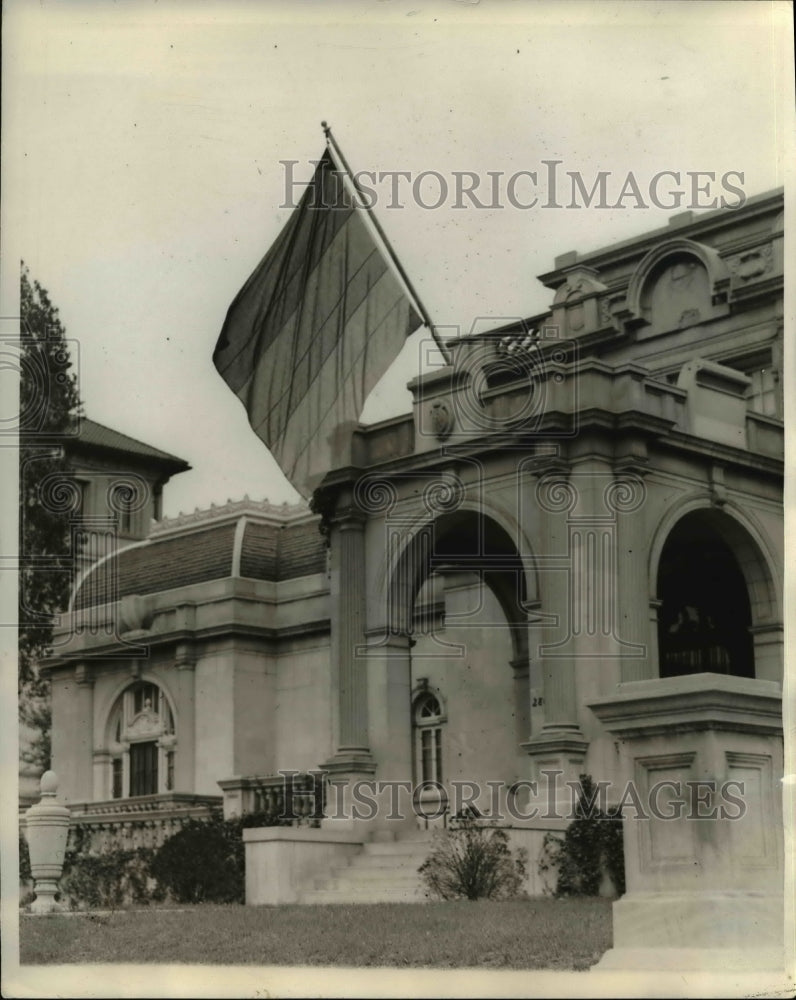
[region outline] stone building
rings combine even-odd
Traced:
[[[119,546],[146,538],[153,520],[160,520],[162,513],[162,491],[171,476],[190,469],[189,464],[183,460],[82,416],[76,425],[74,434],[64,437],[63,444],[70,472],[70,482],[65,490],[61,482],[57,482],[54,496],[46,496],[45,501],[60,510],[66,502],[73,557],[74,586],[91,565]],[[38,800],[40,767],[22,762],[19,773],[19,806],[24,810]],[[23,751],[35,737],[35,732],[21,723],[20,747]]]
[[[673,216],[664,228],[589,254],[565,253],[540,279],[553,295],[549,312],[451,342],[452,362],[412,380],[413,412],[357,431],[353,466],[329,473],[310,510],[243,502],[158,524],[147,538],[106,557],[77,587],[63,643],[52,660],[54,764],[76,817],[103,827],[147,823],[223,799],[226,813],[253,811],[277,792],[283,772],[325,772],[325,818],[247,831],[247,901],[417,898],[413,862],[427,851],[426,827],[442,822],[463,788],[484,813],[497,801],[513,841],[530,849],[529,891],[545,889],[534,863],[547,830],[565,828],[566,782],[585,772],[608,784],[608,802],[624,801],[629,780],[649,815],[624,815],[627,893],[615,906],[616,953],[654,941],[669,947],[769,944],[781,933],[782,889],[783,453],[783,197],[780,191],[749,199],[741,209]],[[414,808],[390,810],[391,781],[412,785]]]

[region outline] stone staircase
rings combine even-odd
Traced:
[[[431,837],[429,832],[420,831],[392,841],[370,841],[365,843],[362,850],[345,864],[333,867],[326,876],[315,878],[313,887],[305,889],[300,896],[300,902],[310,904],[333,903],[368,903],[391,902],[421,903],[427,900],[417,871],[431,850]]]

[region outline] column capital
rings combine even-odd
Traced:
[[[176,669],[181,670],[194,670],[196,663],[196,653],[193,643],[187,642],[177,644],[174,655],[174,661]]]
[[[75,681],[79,686],[92,687],[94,684],[94,678],[91,666],[85,663],[80,663],[75,666],[74,676]]]
[[[363,531],[367,520],[367,515],[356,505],[352,503],[336,509],[334,513],[328,518],[330,526],[340,531]]]

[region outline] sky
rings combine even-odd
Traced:
[[[472,171],[483,183],[481,202],[488,206],[488,172],[501,176],[500,207],[454,207],[454,195],[431,209],[441,182],[431,177],[391,208],[388,184],[378,186],[376,213],[434,323],[448,336],[547,309],[553,294],[536,280],[566,250],[588,251],[663,225],[680,209],[623,201],[615,207],[517,207],[508,200],[504,181],[520,170],[545,175],[544,161],[561,160],[557,170],[579,173],[589,187],[606,170],[612,205],[629,171],[644,192],[659,171],[739,172],[746,197],[782,185],[789,122],[788,5],[779,3],[422,3],[293,3],[24,2],[9,0],[3,8],[3,317],[15,315],[19,258],[49,291],[68,332],[87,416],[188,460],[193,470],[173,478],[163,494],[166,516],[244,496],[294,502],[297,496],[247,422],[244,409],[215,371],[211,358],[229,303],[288,219],[285,160],[294,160],[295,178],[307,180],[324,147],[320,121],[327,119],[354,171],[437,171],[452,188],[454,171]],[[364,423],[410,410],[406,382],[421,369],[426,330],[411,337],[365,406]],[[516,203],[531,202],[527,175],[514,189]]]

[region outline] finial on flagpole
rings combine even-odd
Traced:
[[[331,129],[327,122],[328,121],[323,120],[321,124],[325,136],[328,140],[330,136]]]

